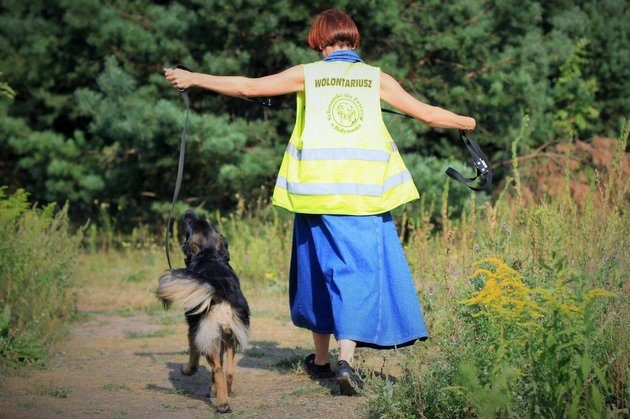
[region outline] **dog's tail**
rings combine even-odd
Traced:
[[[213,352],[217,353],[220,348],[222,337],[225,332],[232,340],[233,338],[237,349],[246,347],[248,338],[249,328],[240,318],[231,305],[226,300],[212,306],[207,314],[201,320],[196,331],[194,339],[197,348],[202,355],[206,355]]]
[[[215,291],[210,284],[198,281],[191,277],[182,269],[176,269],[165,272],[160,278],[157,292],[157,296],[162,302],[167,307],[174,303],[182,306],[188,314],[196,314],[204,312],[210,307]]]

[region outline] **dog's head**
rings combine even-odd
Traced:
[[[188,210],[184,215],[185,237],[185,241],[182,245],[182,249],[185,256],[186,267],[194,260],[202,255],[205,257],[217,258],[226,262],[230,259],[227,240],[221,234],[217,232],[209,222],[205,219],[196,217],[192,211]]]

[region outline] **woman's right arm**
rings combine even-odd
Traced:
[[[181,88],[185,89],[192,86],[195,86],[214,91],[221,94],[232,96],[245,98],[274,96],[296,92],[304,89],[304,74],[303,65],[297,65],[282,72],[264,77],[256,78],[251,78],[239,76],[218,76],[200,73],[193,73],[180,69],[164,69],[166,78],[177,88]]]
[[[382,99],[392,106],[409,115],[431,127],[438,128],[454,128],[469,131],[475,130],[476,125],[476,121],[470,117],[458,115],[445,109],[439,107],[426,104],[416,99],[405,90],[400,85],[394,78],[383,72],[381,72],[380,94]]]

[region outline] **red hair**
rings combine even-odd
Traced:
[[[357,26],[350,16],[344,12],[335,8],[331,8],[321,13],[315,18],[308,37],[308,43],[311,48],[317,51],[321,51],[328,46],[339,43],[346,44],[353,49],[358,48],[361,38]]]

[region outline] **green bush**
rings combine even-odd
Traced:
[[[178,142],[184,115],[182,99],[160,73],[162,66],[180,62],[197,71],[258,77],[320,58],[305,42],[313,17],[332,2],[251,1],[230,2],[214,0],[182,2],[76,0],[43,2],[3,2],[0,17],[0,153],[0,173],[13,188],[24,187],[40,202],[71,202],[72,217],[81,223],[100,214],[98,201],[110,203],[109,212],[128,233],[139,221],[153,225],[165,217],[177,166]],[[553,139],[609,134],[630,111],[630,56],[627,52],[629,9],[623,0],[543,1],[429,0],[418,2],[347,0],[333,3],[355,18],[363,39],[359,53],[368,62],[393,75],[420,100],[477,118],[479,126],[475,137],[494,164],[505,159],[523,114],[531,114],[530,135],[523,143],[523,151],[534,150]],[[190,133],[182,197],[191,205],[224,212],[235,208],[238,193],[249,203],[262,195],[268,198],[294,121],[294,110],[273,111],[247,102],[191,88]],[[418,122],[387,115],[383,119],[409,165],[415,182],[428,192],[427,205],[432,201],[435,174],[445,170],[444,160],[470,161],[454,130],[430,129]],[[14,101],[5,100],[5,82],[18,93]],[[294,102],[293,95],[277,99],[290,108]],[[496,170],[497,181],[506,173]]]
[[[54,203],[41,208],[29,205],[27,193],[22,190],[7,196],[6,188],[1,187],[0,195],[0,363],[11,364],[41,360],[45,357],[47,346],[63,333],[61,322],[72,315],[74,308],[73,299],[69,292],[73,277],[73,265],[79,249],[80,237],[68,231],[67,206],[57,212]]]
[[[588,197],[580,206],[571,198],[568,181],[572,173],[567,169],[567,186],[564,195],[525,207],[520,197],[520,182],[509,183],[494,204],[485,203],[479,207],[473,198],[460,217],[450,219],[446,207],[442,211],[445,216],[438,233],[433,235],[427,212],[417,215],[424,223],[411,226],[406,251],[417,284],[430,337],[428,341],[411,348],[402,359],[403,373],[397,381],[374,379],[368,381],[366,414],[371,417],[605,417],[627,411],[629,380],[628,355],[630,308],[627,302],[627,274],[630,270],[630,247],[627,242],[630,230],[627,218],[630,203],[622,165],[630,126],[625,126],[607,179],[594,178]],[[481,261],[473,272],[469,269],[472,261]]]

